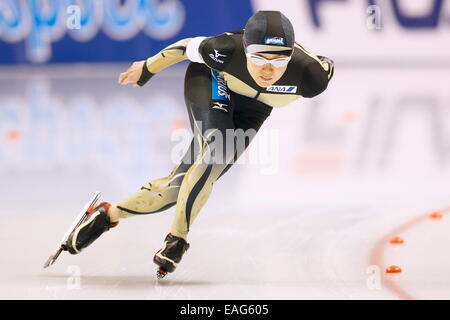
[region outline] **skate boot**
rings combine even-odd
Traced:
[[[177,266],[181,259],[184,253],[188,250],[190,245],[182,238],[177,237],[169,233],[166,237],[163,246],[155,255],[153,260],[155,264],[159,265],[159,269],[157,272],[157,277],[161,279],[165,277],[169,273],[173,272]]]
[[[101,202],[98,206],[89,208],[87,219],[70,234],[67,241],[64,246],[64,250],[66,250],[72,254],[77,254],[94,242],[102,234],[111,228],[117,226],[118,222],[111,223],[107,213],[110,206],[110,204],[106,202]]]

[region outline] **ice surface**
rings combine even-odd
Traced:
[[[317,98],[299,101],[285,108],[275,109],[249,150],[255,157],[251,163],[238,164],[215,184],[212,195],[192,227],[189,239],[191,246],[175,273],[158,283],[152,258],[170,229],[174,208],[162,213],[125,220],[76,257],[63,253],[55,264],[46,270],[41,267],[82,206],[96,190],[100,190],[104,201],[119,201],[150,180],[167,175],[174,166],[172,151],[177,141],[171,141],[175,128],[189,127],[182,94],[184,65],[177,66],[158,75],[144,88],[120,87],[115,80],[126,65],[80,65],[43,67],[2,67],[0,71],[0,192],[2,219],[0,225],[0,299],[359,299],[450,299],[449,216],[435,221],[425,218],[429,212],[450,206],[450,75],[447,69],[368,69],[336,68],[335,77],[326,92]],[[394,279],[386,278],[384,268],[395,264],[403,268],[402,275]],[[386,243],[395,232],[405,238],[405,244],[395,248]]]

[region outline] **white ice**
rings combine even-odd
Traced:
[[[450,75],[447,69],[378,69],[336,68],[335,77],[326,92],[317,98],[301,100],[287,107],[274,110],[248,151],[254,158],[234,167],[214,185],[213,193],[191,228],[189,239],[191,247],[175,272],[162,281],[156,280],[153,256],[170,230],[174,209],[158,214],[126,219],[79,255],[62,254],[53,266],[45,270],[42,266],[84,203],[97,190],[102,191],[102,200],[116,202],[138,190],[142,184],[168,174],[174,165],[170,155],[177,141],[170,141],[174,130],[188,125],[182,90],[185,65],[174,67],[159,74],[144,88],[120,87],[115,80],[126,65],[82,65],[42,67],[2,67],[0,71],[0,193],[2,218],[0,225],[0,299],[406,299],[450,299],[449,215],[435,221],[426,217],[428,213],[450,207]],[[384,270],[391,265],[399,265],[403,271],[400,276],[387,277]],[[402,236],[406,243],[396,247],[388,244],[392,235]]]

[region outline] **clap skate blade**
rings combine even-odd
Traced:
[[[59,243],[58,248],[54,252],[47,260],[43,267],[46,268],[54,264],[54,263],[61,253],[62,251],[66,250],[65,245],[66,242],[71,233],[86,220],[89,213],[89,209],[94,207],[98,201],[100,196],[100,192],[95,192],[92,198],[86,204],[65,234],[62,239]]]

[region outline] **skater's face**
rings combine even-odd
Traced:
[[[247,67],[248,71],[258,86],[263,87],[267,87],[272,85],[282,77],[287,68],[287,65],[289,61],[289,56],[276,54],[268,54],[256,53],[251,55],[247,55]],[[263,60],[272,60],[274,63],[266,63],[268,62]]]

